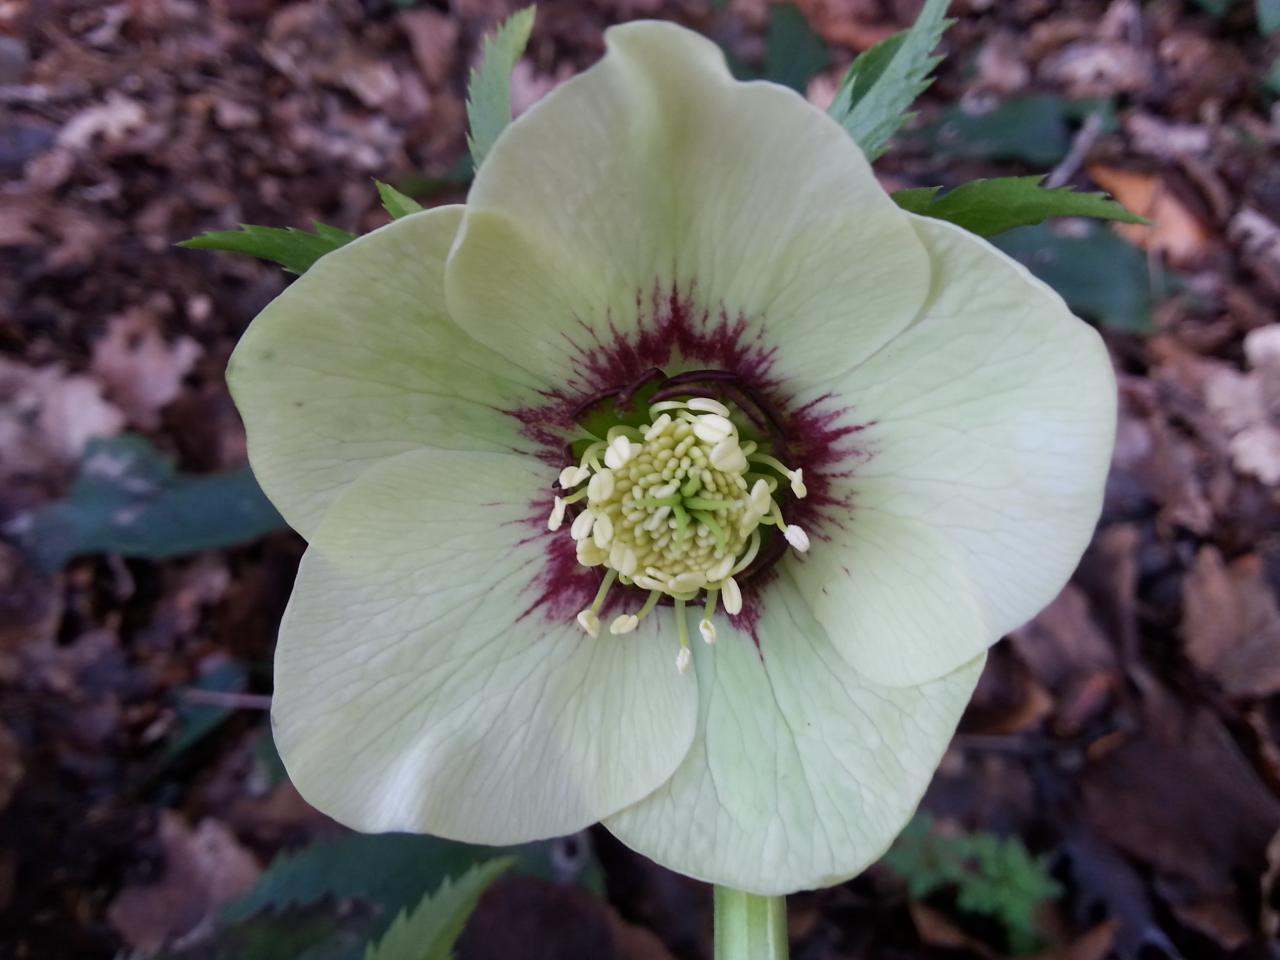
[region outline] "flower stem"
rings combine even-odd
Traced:
[[[714,892],[714,960],[788,960],[788,937],[785,898],[759,896],[716,885]]]

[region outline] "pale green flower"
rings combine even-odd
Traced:
[[[768,895],[828,884],[858,873],[883,851],[914,810],[977,680],[988,646],[1051,600],[1077,563],[1098,516],[1114,428],[1114,380],[1102,342],[1046,287],[986,243],[948,224],[903,214],[880,188],[859,149],[833,121],[786,88],[733,81],[714,45],[672,25],[639,23],[611,30],[605,60],[548,96],[499,137],[463,206],[410,215],[323,258],[257,318],[232,359],[230,382],[247,425],[252,463],[266,492],[310,543],[279,636],[273,718],[278,747],[302,795],[338,820],[365,831],[407,830],[496,845],[567,833],[600,820],[627,845],[686,875]]]

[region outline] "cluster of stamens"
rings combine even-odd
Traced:
[[[606,570],[593,604],[578,614],[577,621],[594,638],[600,631],[599,613],[615,582],[649,591],[649,597],[635,612],[618,615],[608,627],[612,635],[630,634],[666,595],[674,601],[680,646],[676,667],[686,673],[691,663],[685,607],[705,593],[705,605],[698,632],[707,644],[715,643],[716,631],[712,618],[719,603],[731,616],[742,612],[742,593],[736,577],[751,565],[761,550],[762,527],[775,526],[794,550],[807,551],[810,542],[802,528],[786,523],[774,495],[782,478],[797,499],[807,495],[801,470],[791,470],[750,441],[742,442],[728,408],[715,399],[700,397],[684,400],[664,400],[649,406],[650,423],[641,427],[615,426],[589,444],[577,465],[565,467],[558,483],[565,495],[556,497],[548,525],[552,532],[562,527],[571,504],[585,504],[569,525],[579,563]]]

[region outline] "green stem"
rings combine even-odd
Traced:
[[[788,960],[788,937],[785,898],[759,896],[716,885],[714,893],[714,960]]]

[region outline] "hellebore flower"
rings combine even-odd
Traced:
[[[338,820],[365,831],[406,830],[495,845],[563,834],[600,821],[627,845],[693,878],[766,895],[825,885],[858,873],[881,853],[912,814],[974,687],[988,646],[1054,598],[1079,559],[1098,516],[1114,430],[1114,380],[1104,346],[1053,292],[991,246],[951,225],[902,213],[879,186],[858,147],[822,112],[775,84],[734,82],[712,43],[672,25],[639,23],[611,29],[603,62],[557,89],[503,132],[479,172],[465,204],[407,216],[323,258],[256,319],[233,356],[229,374],[259,481],[289,522],[310,541],[278,639],[273,717],[278,747],[301,794]]]

